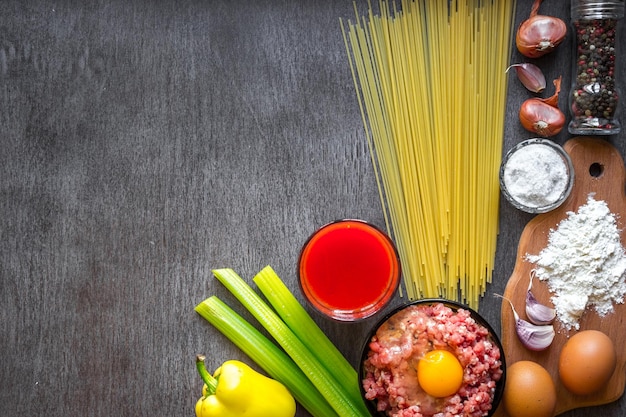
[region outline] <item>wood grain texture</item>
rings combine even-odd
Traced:
[[[589,196],[593,195],[596,200],[606,202],[610,211],[616,215],[617,228],[623,231],[626,212],[626,197],[624,193],[626,182],[626,173],[623,160],[617,149],[603,139],[587,137],[576,137],[567,141],[564,147],[570,156],[574,166],[575,180],[572,192],[562,206],[548,213],[536,216],[526,226],[520,239],[516,265],[505,289],[504,296],[511,300],[517,311],[523,314],[530,275],[534,265],[526,260],[527,254],[538,254],[547,245],[550,232],[558,228],[559,223],[568,217],[569,213],[577,212],[579,207],[587,203]],[[577,396],[568,391],[560,382],[558,369],[559,353],[569,337],[576,333],[576,330],[568,331],[555,322],[557,333],[553,342],[548,349],[538,352],[529,351],[520,342],[515,331],[515,322],[510,305],[504,304],[502,310],[502,341],[507,361],[511,363],[521,360],[531,360],[544,366],[551,374],[557,390],[557,401],[556,415],[575,408],[613,402],[622,396],[626,379],[626,352],[623,348],[626,335],[624,331],[624,319],[626,312],[626,304],[615,305],[615,312],[602,317],[590,309],[580,319],[580,330],[594,329],[602,331],[612,339],[617,351],[617,365],[612,377],[606,387],[597,393],[584,396]],[[533,293],[543,304],[549,304],[551,295],[546,283],[536,280],[533,284]],[[626,239],[622,234],[622,244],[626,243]],[[499,410],[505,415],[504,410]]]
[[[78,1],[6,0],[0,3],[0,320],[0,416],[191,416],[201,388],[193,363],[196,353],[207,353],[212,369],[227,359],[246,357],[192,311],[195,304],[214,293],[237,309],[237,302],[211,277],[212,268],[231,267],[248,280],[265,265],[271,265],[301,297],[296,286],[295,265],[299,248],[313,230],[329,221],[345,217],[361,218],[383,226],[383,217],[338,20],[355,18],[353,0],[258,1]],[[524,225],[532,218],[502,202],[495,279],[481,305],[481,312],[494,328],[500,330],[500,301],[490,295],[502,292],[515,263],[517,244]],[[360,346],[372,321],[351,325],[331,322],[312,314],[349,360],[356,365]],[[504,150],[530,136],[517,123],[517,108],[529,94],[511,78]],[[563,85],[569,85],[569,50],[563,47],[552,57],[539,61],[548,78],[564,75]],[[544,2],[542,12],[568,17],[567,2]],[[597,409],[604,415],[617,415],[625,410],[625,399]],[[529,14],[531,0],[518,1],[517,23]],[[613,138],[615,145],[624,153],[623,139]],[[576,410],[564,415],[582,417],[586,411]],[[566,132],[554,139],[564,143]],[[511,61],[522,60],[515,51]],[[309,415],[299,408],[298,417]]]

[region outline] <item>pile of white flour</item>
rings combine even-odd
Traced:
[[[626,292],[626,254],[621,242],[615,216],[604,201],[596,201],[591,194],[585,205],[580,206],[577,213],[568,212],[568,217],[560,222],[557,228],[550,231],[547,246],[537,255],[526,254],[526,259],[535,264],[536,277],[546,282],[552,295],[551,300],[557,313],[557,317],[566,329],[579,329],[579,320],[587,307],[593,308],[601,317],[613,312],[613,303],[623,303]]]

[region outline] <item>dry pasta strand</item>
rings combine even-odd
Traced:
[[[506,70],[510,59],[516,0],[401,0],[399,6],[393,1],[379,0],[377,12],[369,1],[367,15],[360,17],[355,3],[356,21],[341,22],[342,31],[388,231],[397,244],[403,268],[403,291],[409,299],[440,297],[463,302],[475,308],[491,280],[494,267],[499,215],[499,193],[498,172],[501,160],[506,104],[507,80]]]

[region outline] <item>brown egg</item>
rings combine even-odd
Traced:
[[[514,363],[507,368],[506,382],[502,399],[505,409],[510,417],[552,417],[556,406],[557,397],[555,385],[549,372],[543,367],[535,362],[523,360]]]
[[[563,346],[559,359],[559,374],[561,382],[571,392],[578,395],[587,395],[598,391],[603,388],[611,377],[616,367],[616,352],[612,341],[605,333],[595,330],[586,330],[573,335]]]

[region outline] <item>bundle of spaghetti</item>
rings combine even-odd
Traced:
[[[502,152],[507,84],[506,70],[510,58],[515,0],[402,0],[400,6],[380,0],[377,13],[369,3],[367,16],[360,17],[356,10],[357,20],[341,24],[369,148],[377,180],[388,232],[396,242],[403,268],[404,288],[409,299],[441,297],[464,302],[476,308],[492,278],[498,231],[499,182],[498,175]]]

